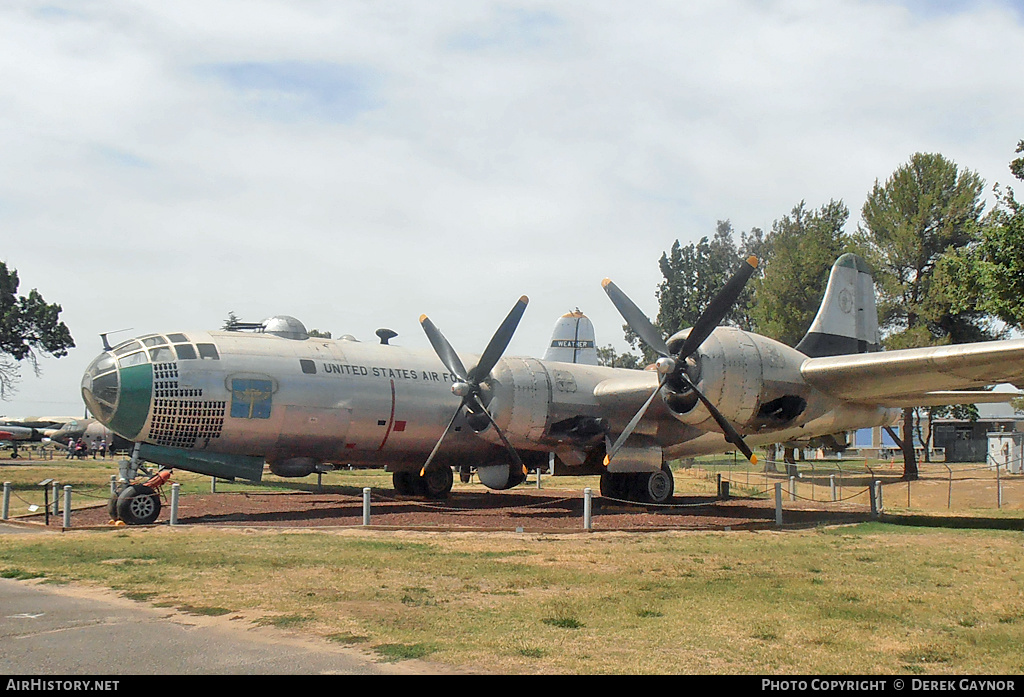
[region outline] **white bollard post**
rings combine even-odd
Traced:
[[[588,487],[584,489],[584,529],[588,530],[592,530],[592,489]]]
[[[180,493],[180,483],[176,482],[172,484],[171,502],[170,525],[174,526],[178,524],[179,499]]]
[[[542,470],[538,467],[536,470],[537,481],[536,482],[536,487],[539,491],[542,487]]]
[[[782,525],[782,482],[777,482],[774,484],[775,490],[775,520],[777,525]]]
[[[0,519],[5,520],[9,519],[9,510],[11,490],[12,485],[11,482],[4,482],[3,486],[2,515]]]
[[[52,489],[51,515],[56,516],[59,512],[59,482],[52,482]]]
[[[65,485],[63,489],[64,495],[63,527],[66,529],[71,527],[71,495],[72,489],[71,485]]]
[[[883,511],[882,487],[882,483],[880,480],[876,480],[876,495],[878,514],[881,515]]]
[[[363,490],[363,526],[370,526],[370,502],[371,488],[365,487]]]
[[[835,479],[835,475],[830,475],[830,482],[831,498],[832,502],[837,502],[837,492]]]
[[[793,475],[789,479],[790,488],[789,489],[789,497],[790,501],[796,501],[796,479]]]

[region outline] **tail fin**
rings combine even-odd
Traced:
[[[577,309],[573,312],[564,315],[556,322],[550,343],[544,355],[544,360],[592,365],[598,365],[598,359],[594,327],[590,319]]]
[[[861,257],[848,253],[841,256],[833,265],[823,300],[818,312],[808,332],[795,348],[809,357],[818,357],[872,352],[880,350],[877,312],[875,304],[874,284],[870,269]]]

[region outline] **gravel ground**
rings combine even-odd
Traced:
[[[581,492],[562,490],[455,492],[445,501],[426,501],[384,490],[373,492],[370,524],[377,528],[502,531],[547,532],[571,532],[584,530],[584,499]],[[294,491],[290,492],[193,494],[180,497],[178,521],[180,525],[286,527],[362,526],[363,522],[362,496]],[[718,501],[711,497],[675,497],[670,505],[637,505],[594,496],[592,530],[605,531],[764,529],[776,527],[774,505],[772,500],[738,499]],[[798,527],[863,521],[871,518],[867,506],[844,503],[819,504],[787,501],[784,505],[784,527]],[[104,506],[73,512],[72,528],[106,526],[111,522]],[[165,500],[157,524],[167,524],[170,514],[169,501]],[[62,516],[51,516],[50,527],[62,527]],[[19,520],[36,524],[44,522],[41,515]]]

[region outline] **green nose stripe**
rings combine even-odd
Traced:
[[[117,406],[109,425],[111,430],[130,440],[135,440],[143,428],[148,417],[152,397],[153,381],[152,364],[143,364],[120,369],[120,388]]]

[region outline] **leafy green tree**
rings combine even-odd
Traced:
[[[694,325],[711,300],[735,272],[741,262],[741,255],[734,240],[732,224],[727,221],[718,221],[713,238],[703,237],[697,242],[684,246],[677,239],[668,252],[664,253],[658,263],[664,279],[655,293],[659,303],[659,312],[654,324],[667,336]],[[725,320],[725,324],[750,328],[751,324],[749,313],[752,291],[748,286]],[[632,346],[641,350],[646,361],[652,362],[656,357],[628,327],[624,326],[625,336]],[[749,236],[744,233],[741,238],[743,247],[754,247],[764,241],[760,231],[754,228]]]
[[[803,200],[787,215],[775,221],[770,232],[764,237],[761,250],[763,271],[752,282],[754,302],[750,314],[757,332],[793,346],[802,339],[817,313],[832,265],[846,249],[848,239],[844,231],[850,212],[842,201],[831,200],[819,209],[808,210]]]
[[[29,361],[37,375],[39,374],[38,358],[40,354],[61,357],[67,355],[67,350],[75,345],[67,326],[58,319],[62,309],[60,305],[47,303],[35,288],[26,296],[16,295],[20,284],[17,271],[0,262],[0,399],[7,399],[12,395],[20,375],[20,366],[23,361]]]
[[[985,220],[978,244],[960,250],[957,254],[945,259],[939,270],[955,309],[962,311],[976,308],[991,314],[1017,329],[1024,329],[1024,204],[1016,200],[1012,189],[1003,189],[997,184],[994,188],[998,205]],[[1010,162],[1010,170],[1018,180],[1024,181],[1024,156]],[[1024,153],[1024,139],[1018,143],[1016,153]]]
[[[939,154],[916,153],[884,183],[876,182],[862,209],[862,222],[856,236],[858,247],[875,271],[880,327],[886,348],[895,349],[994,339],[985,311],[974,308],[960,310],[937,270],[949,259],[978,241],[982,223],[984,182],[977,173],[959,167]],[[918,472],[913,443],[913,409],[905,409],[903,419],[904,477],[916,479]]]
[[[618,368],[638,369],[642,368],[641,361],[639,357],[629,351],[621,354],[617,353],[612,345],[597,348],[598,360],[599,365]]]

